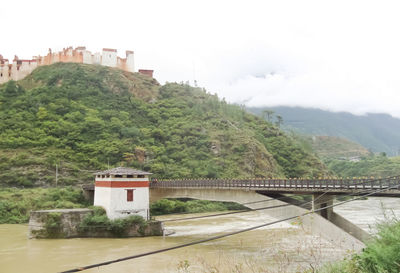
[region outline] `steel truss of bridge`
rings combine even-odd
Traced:
[[[153,181],[150,184],[150,188],[194,188],[198,189],[200,188],[233,189],[244,189],[256,191],[270,192],[286,194],[314,194],[323,193],[331,195],[339,195],[348,194],[356,196],[363,195],[367,192],[378,191],[370,196],[400,197],[400,176],[383,178],[374,179],[376,178],[336,179],[177,179]]]

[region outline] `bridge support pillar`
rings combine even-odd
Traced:
[[[325,208],[326,209],[321,209],[322,208],[333,205],[334,196],[330,195],[318,194],[313,194],[312,201],[312,210],[314,211],[320,209],[314,213],[318,214],[334,224],[359,240],[365,243],[371,238],[370,234],[348,220],[337,214],[333,211],[333,207]]]
[[[328,220],[331,220],[333,213],[333,208],[331,207],[323,209],[320,208],[322,208],[333,205],[333,196],[329,195],[319,194],[313,194],[312,199],[312,211],[319,210],[314,213],[316,213]]]

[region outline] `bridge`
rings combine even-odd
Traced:
[[[329,195],[350,195],[357,196],[365,194],[368,191],[376,191],[369,196],[400,197],[400,177],[391,177],[389,178],[378,178],[380,179],[368,178],[340,179],[335,178],[329,179],[239,179],[182,179],[163,180],[159,181],[153,180],[150,184],[150,188],[173,188],[180,189],[184,188],[225,189],[242,189],[266,193],[297,194],[319,194],[323,193]]]
[[[359,249],[363,247],[362,243],[370,239],[370,234],[333,211],[333,203],[335,195],[369,196],[400,197],[400,176],[385,178],[365,178],[343,179],[334,178],[312,179],[188,179],[152,180],[150,184],[150,202],[165,198],[186,198],[215,201],[235,202],[256,210],[264,210],[269,215],[279,219],[303,214],[309,211],[315,211],[315,214],[309,214],[299,219],[303,229],[314,234],[319,234],[352,249]],[[312,195],[311,202],[301,202],[290,195]],[[92,185],[83,189],[89,191],[94,190]],[[265,206],[268,201],[268,207]]]

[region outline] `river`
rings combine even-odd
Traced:
[[[84,272],[267,272],[293,272],[303,269],[310,269],[328,261],[339,259],[347,252],[321,237],[305,233],[298,225],[289,223],[281,223],[272,226],[193,246],[92,269]],[[126,239],[98,239],[90,238],[39,240],[27,240],[27,225],[0,225],[0,273],[9,273],[29,272],[36,273],[56,272],[167,247],[237,230],[275,220],[262,212],[250,212],[243,214],[230,215],[216,218],[207,218],[188,221],[173,222],[167,223],[165,228],[176,231],[173,235],[162,237],[130,238]],[[384,206],[394,209],[393,213],[400,216],[400,200],[393,198],[370,198],[369,200],[355,201],[336,208],[335,211],[370,231],[369,226],[374,224],[376,220],[382,218],[381,201]],[[161,216],[160,220],[182,216]]]

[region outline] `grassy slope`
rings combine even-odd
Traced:
[[[185,85],[170,83],[161,87],[155,80],[136,73],[128,73],[106,67],[87,65],[59,63],[51,66],[41,67],[21,82],[10,82],[0,87],[0,182],[2,186],[46,186],[55,184],[55,164],[59,166],[59,185],[74,185],[91,181],[93,171],[111,166],[124,165],[151,171],[158,177],[256,177],[276,176],[299,177],[319,176],[327,171],[316,157],[306,151],[291,138],[283,134],[277,127],[243,111],[240,107],[228,104],[203,90]]]

